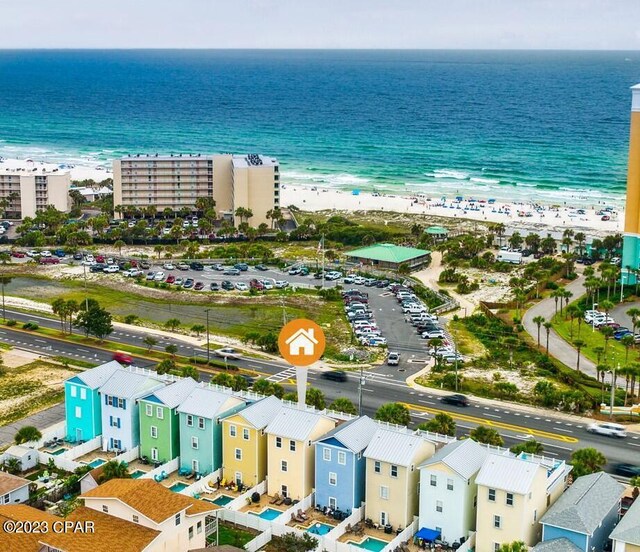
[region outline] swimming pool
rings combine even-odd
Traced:
[[[135,470],[135,471],[131,473],[131,478],[136,478],[134,479],[140,478],[143,474],[147,473],[145,471],[141,470]]]
[[[349,543],[372,552],[379,552],[385,548],[389,543],[372,537],[368,537],[360,543],[357,543],[353,541],[349,541]]]
[[[179,492],[183,490],[188,487],[188,485],[184,483],[180,482],[175,483],[169,487],[170,490],[174,492]]]
[[[67,451],[69,449],[64,448],[60,448],[53,451],[48,454],[56,455],[60,455]]]
[[[106,463],[105,459],[97,458],[88,464],[88,465],[94,468],[101,466],[101,465]]]
[[[223,507],[233,501],[233,498],[227,495],[220,495],[212,501],[215,504]]]
[[[253,515],[255,515],[263,519],[271,521],[275,519],[282,514],[282,511],[275,509],[271,508],[267,508],[258,514],[254,512],[249,512]]]
[[[311,534],[317,535],[321,535],[319,536],[325,535],[332,530],[334,526],[324,523],[317,522],[313,524],[309,527],[305,530]]]

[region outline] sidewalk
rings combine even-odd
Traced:
[[[64,401],[46,409],[11,423],[4,426],[0,426],[0,449],[6,448],[9,445],[13,444],[15,435],[18,430],[25,426],[34,426],[41,430],[41,431],[59,422],[64,421],[65,417],[65,410]]]

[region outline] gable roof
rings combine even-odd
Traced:
[[[394,244],[382,243],[345,252],[346,257],[355,257],[392,263],[401,263],[429,254],[428,250],[419,249],[411,247],[398,246]]]
[[[574,482],[540,519],[540,523],[566,529],[583,534],[592,535],[610,511],[619,502],[624,486],[616,481],[609,475],[603,472],[578,477]]]
[[[321,414],[307,410],[303,410],[287,406],[282,408],[278,411],[265,429],[265,432],[280,437],[301,441],[306,440],[318,424],[324,419],[334,421],[327,417]]]
[[[162,532],[86,507],[80,506],[68,515],[66,520],[80,523],[90,521],[94,522],[94,530],[89,532],[74,531],[56,532],[51,531],[45,535],[40,535],[39,541],[51,547],[68,552],[112,552],[116,549],[120,552],[139,552],[145,550]]]
[[[0,470],[0,495],[3,495],[12,492],[25,486],[31,483],[31,481],[27,479],[14,475],[8,473]]]
[[[420,445],[426,440],[408,431],[404,432],[378,428],[374,434],[364,454],[365,458],[370,458],[374,460],[387,462],[395,465],[406,466],[410,465]]]
[[[582,552],[582,549],[579,548],[566,538],[562,537],[538,543],[535,547],[531,549],[531,552]]]
[[[47,522],[50,529],[53,523],[61,520],[61,518],[29,506],[22,504],[0,505],[0,527],[6,520],[19,521],[40,521]],[[32,551],[39,550],[38,542],[43,535],[27,532],[6,532],[1,530],[2,550],[13,551]]]
[[[157,523],[161,523],[170,517],[186,509],[186,515],[193,515],[213,511],[220,508],[210,502],[198,500],[188,496],[173,492],[166,487],[149,479],[112,479],[81,495],[80,498],[87,499],[95,498],[106,499],[118,499],[143,515]]]
[[[637,498],[612,532],[609,538],[628,544],[640,545],[640,500]]]
[[[507,455],[500,455],[491,453],[487,456],[476,478],[476,484],[517,494],[525,494],[529,492],[535,479],[538,470],[543,468],[537,463]]]
[[[420,464],[419,469],[439,463],[442,463],[458,474],[461,477],[467,480],[479,471],[489,453],[488,449],[470,438],[449,443],[440,449],[430,458]]]
[[[145,400],[149,398],[155,397],[160,403],[169,408],[174,408],[180,405],[198,385],[196,381],[189,377],[184,379],[178,380],[158,389],[148,396],[143,397],[139,400]]]
[[[38,453],[34,449],[20,445],[12,445],[4,451],[4,453],[17,458],[21,458],[25,455],[33,452]]]
[[[76,379],[88,387],[95,389],[100,387],[118,370],[123,370],[123,366],[115,360],[109,362],[87,370],[68,379],[71,380]]]
[[[177,409],[178,412],[211,419],[228,410],[243,403],[241,399],[225,393],[204,387],[195,387],[190,393],[180,404]]]
[[[315,337],[313,328],[307,329],[300,328],[292,335],[286,339],[285,343],[289,344],[295,340],[300,337],[309,341],[314,345],[318,343],[318,341]]]
[[[123,370],[114,372],[110,378],[99,388],[100,393],[113,396],[120,398],[131,399],[151,392],[167,384],[160,379],[151,376]]]
[[[321,442],[331,438],[335,438],[349,450],[355,453],[363,451],[369,444],[378,428],[377,422],[366,416],[361,416],[341,424],[324,435],[315,442]]]
[[[79,482],[86,478],[91,477],[98,485],[104,469],[105,463],[92,469],[79,478]]]
[[[283,406],[282,402],[276,396],[268,396],[250,405],[238,413],[245,420],[256,429],[263,429],[268,425]]]

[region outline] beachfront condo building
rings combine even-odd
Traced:
[[[640,267],[640,83],[631,88],[632,94],[629,149],[628,164],[624,235],[623,242],[622,271],[621,275],[622,283],[635,284],[637,276],[637,271]]]
[[[142,208],[153,205],[160,212],[168,208],[177,213],[185,209],[196,212],[196,200],[201,197],[208,197],[215,200],[217,214],[234,221],[236,209],[240,207],[252,210],[253,216],[246,222],[255,227],[262,223],[272,223],[267,217],[267,212],[280,205],[280,187],[278,159],[255,154],[243,155],[221,154],[217,155],[181,155],[168,156],[146,155],[128,156],[113,162],[114,195],[114,206]]]
[[[51,205],[60,211],[65,212],[69,211],[69,191],[71,184],[70,173],[55,173],[39,171],[6,171],[0,173],[0,201],[7,200],[8,204],[6,210],[7,216],[20,219],[27,217],[34,217],[38,211],[44,210],[47,206]]]

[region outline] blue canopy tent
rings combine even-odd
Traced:
[[[423,527],[414,535],[414,539],[416,538],[424,540],[430,542],[434,541],[440,537],[441,531]]]

